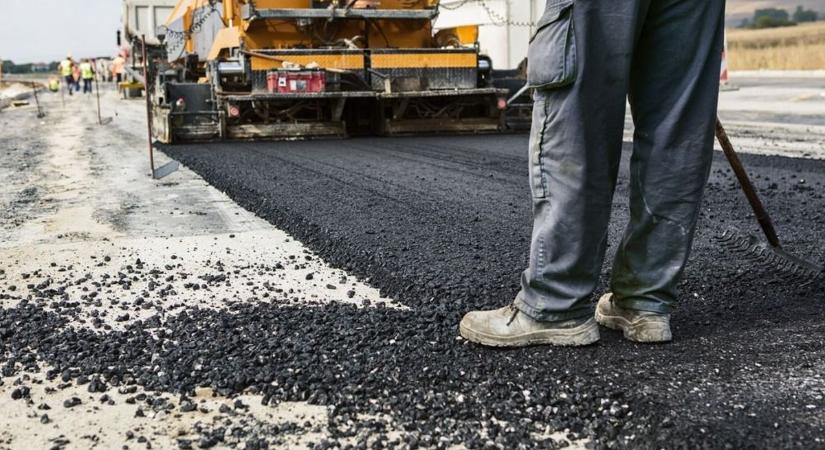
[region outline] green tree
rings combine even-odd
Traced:
[[[758,9],[754,12],[754,16],[751,28],[769,28],[795,25],[790,20],[789,14],[786,10],[777,8],[766,8],[762,9]]]
[[[2,60],[2,70],[4,73],[15,74],[28,73],[32,72],[33,64],[29,63],[19,65],[10,60]]]
[[[755,10],[754,15],[754,22],[761,17],[770,17],[778,21],[789,21],[789,14],[786,10],[778,8],[764,8]]]
[[[818,20],[818,12],[811,10],[805,10],[800,4],[795,11],[792,17],[794,22],[800,23],[805,22],[814,22]]]

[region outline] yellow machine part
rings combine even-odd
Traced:
[[[285,62],[304,66],[315,63],[320,67],[331,69],[354,70],[359,70],[364,68],[364,59],[362,54],[331,54],[327,55],[291,54],[288,57],[284,56],[277,56],[281,59],[269,58],[262,58],[253,56],[250,58],[252,70],[269,70],[283,67]]]
[[[348,39],[359,47],[382,48],[430,48],[434,46],[432,26],[429,20],[414,21],[404,20],[375,20],[369,28],[369,33],[367,37],[368,44],[358,37],[365,35],[364,24],[360,21],[338,21],[328,24],[318,24],[311,33],[301,29],[292,21],[262,21],[246,22],[241,26],[243,30],[241,38],[249,50],[262,49],[281,49],[301,47],[308,48],[319,48],[325,45],[318,37],[330,42]],[[312,4],[311,0],[256,0],[255,5],[258,9],[272,8],[310,8]],[[382,0],[379,9],[423,9],[431,7],[433,0],[421,0],[411,4],[404,0]]]
[[[236,48],[240,46],[240,33],[238,28],[234,27],[230,27],[219,30],[214,40],[207,57],[208,60],[215,60],[222,56],[228,56],[225,51],[232,48]]]
[[[350,21],[344,20],[326,23],[317,23],[311,27],[301,27],[291,20],[265,20],[247,21],[241,18],[241,9],[248,0],[223,0],[221,20],[224,26],[214,37],[206,59],[211,60],[228,56],[228,50],[243,45],[247,50],[272,49],[316,48],[330,47],[331,42],[355,48],[434,48],[442,46],[434,36],[430,20],[374,20],[368,26],[362,21]],[[166,26],[171,28],[176,23],[178,29],[187,30],[212,7],[209,0],[181,0],[166,21]],[[256,0],[254,6],[258,9],[307,9],[313,6],[313,0]],[[381,0],[378,9],[428,9],[436,7],[438,0]],[[345,56],[316,62],[322,66],[346,69],[354,69],[363,66],[350,58]],[[477,27],[458,27],[451,29],[459,42],[466,45],[477,41]],[[191,54],[194,50],[194,35],[186,34],[183,51]],[[435,68],[450,64],[445,61],[431,61]],[[254,65],[269,68],[273,62],[258,62]],[[405,67],[416,62],[405,62]]]
[[[476,24],[442,29],[437,32],[435,36],[435,41],[438,47],[457,46],[466,46],[473,45],[478,42],[479,32],[479,28]]]
[[[464,68],[477,66],[477,55],[474,53],[458,53],[454,54],[446,53],[416,53],[409,53],[373,54],[371,57],[372,67],[376,69],[398,68],[400,69],[411,68]]]
[[[377,69],[451,68],[472,68],[477,66],[477,56],[472,53],[458,53],[454,54],[410,52],[411,53],[396,52],[389,54],[373,54],[371,58],[372,68]],[[251,70],[270,70],[282,67],[285,62],[305,66],[311,64],[316,64],[321,67],[348,70],[358,70],[364,68],[364,59],[362,54],[332,54],[326,55],[291,53],[287,56],[282,56],[266,58],[251,56]]]

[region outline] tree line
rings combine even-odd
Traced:
[[[20,74],[38,72],[51,72],[57,70],[59,62],[41,63],[36,63],[16,64],[10,60],[1,60],[0,65],[3,73],[14,74]]]
[[[817,21],[819,18],[819,13],[810,9],[806,9],[800,4],[792,14],[785,9],[777,8],[765,8],[755,10],[753,17],[749,19],[743,19],[740,28],[749,28],[756,29],[792,26],[800,23]]]

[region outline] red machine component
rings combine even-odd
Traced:
[[[322,70],[294,70],[282,69],[267,73],[267,90],[271,93],[305,93],[324,92],[326,89],[326,72]]]

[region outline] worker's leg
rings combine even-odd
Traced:
[[[626,99],[634,44],[648,0],[548,0],[545,13],[538,23],[537,32],[530,44],[528,77],[536,89],[529,153],[529,173],[534,215],[529,265],[522,275],[522,287],[512,306],[490,311],[473,311],[466,314],[459,325],[461,335],[468,340],[490,346],[515,346],[539,344],[566,345],[586,345],[599,340],[599,332],[588,301],[597,281],[604,254],[606,233],[621,151]]]
[[[612,272],[612,290],[620,307],[632,310],[669,313],[676,298],[676,286],[684,269],[691,245],[704,189],[710,170],[718,93],[721,54],[723,46],[724,0],[657,0],[652,2],[636,48],[631,75],[630,101],[636,127],[631,165],[630,222],[618,249]]]
[[[573,5],[573,23],[575,30],[577,76],[571,86],[537,90],[530,149],[530,176],[534,217],[529,266],[522,274],[521,289],[515,301],[519,310],[539,321],[556,321],[592,315],[589,300],[596,286],[605,252],[607,228],[621,152],[626,100],[634,44],[648,1],[644,0],[605,1],[599,0],[574,0]],[[543,70],[532,66],[539,58],[531,57],[531,70]],[[548,0],[548,8],[560,0]],[[546,52],[556,52],[559,48],[547,48]]]
[[[73,78],[70,76],[65,76],[64,79],[64,86],[66,90],[67,90],[69,95],[73,95]]]

